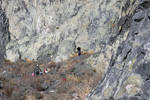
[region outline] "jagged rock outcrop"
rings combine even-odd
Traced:
[[[106,45],[112,36],[118,35],[117,30],[122,27],[117,26],[118,21],[123,17],[133,12],[137,4],[137,0],[131,0],[133,1],[126,0],[122,1],[116,0],[111,0],[113,1],[107,0],[108,1],[103,0],[99,1],[100,0],[70,0],[38,0],[34,1],[28,0],[1,0],[3,9],[6,13],[6,14],[9,19],[9,30],[11,34],[11,41],[7,45],[6,58],[12,60],[10,61],[15,61],[20,58],[24,59],[27,58],[33,60],[41,60],[46,61],[54,60],[57,62],[67,59],[70,55],[74,54],[74,50],[78,46],[80,46],[84,52],[85,51],[104,52],[104,57],[102,58],[96,57],[96,60],[91,59],[95,62],[98,60],[103,60],[101,61],[106,62],[105,66],[108,66],[109,61],[111,57],[112,52],[112,46]],[[113,47],[117,47],[116,45]],[[104,51],[100,50],[103,49]]]
[[[92,51],[95,53],[86,60],[86,64],[90,65],[103,74],[103,79],[99,83],[97,89],[92,92],[88,95],[86,99],[91,100],[105,100],[109,99],[120,100],[146,100],[150,99],[150,92],[149,84],[150,80],[149,54],[150,56],[149,49],[150,35],[149,31],[150,11],[150,1],[146,0],[88,0],[20,0],[1,0],[1,6],[9,20],[9,28],[11,41],[7,44],[6,51],[6,59],[10,59],[11,61],[15,61],[20,58],[22,59],[39,60],[46,62],[53,60],[57,62],[64,60],[75,53],[76,47],[80,46],[82,49],[82,51]]]
[[[150,14],[149,16],[150,10],[150,1],[143,0],[139,2],[139,5],[135,11],[134,15],[128,18],[132,20],[128,20],[125,22],[130,22],[130,27],[128,27],[129,31],[126,40],[121,43],[120,44],[117,50],[117,51],[116,55],[113,55],[110,62],[108,69],[103,78],[99,83],[99,84],[96,90],[92,90],[94,91],[87,97],[87,100],[150,100],[150,62],[149,58],[150,52]]]
[[[1,7],[0,8],[0,66],[1,64],[4,59],[6,47],[6,45],[9,41],[10,39],[9,32],[8,27],[9,29],[9,24],[8,19],[7,19],[5,14]]]

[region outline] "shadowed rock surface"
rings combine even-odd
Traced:
[[[9,25],[9,23],[7,18],[6,17],[5,13],[2,9],[0,5],[0,66],[3,60],[4,60],[4,56],[6,51],[6,45],[10,39],[9,36],[10,38],[9,33],[9,29],[8,31]]]
[[[139,5],[135,11],[134,15],[130,17],[132,19],[128,20],[130,24],[128,35],[126,40],[122,42],[118,48],[116,55],[113,55],[110,62],[108,69],[103,78],[99,83],[96,90],[93,91],[86,100],[150,100],[150,58],[149,60],[150,54],[150,17],[149,19],[150,8],[149,3],[150,5],[150,1],[143,1],[145,0],[141,1]]]

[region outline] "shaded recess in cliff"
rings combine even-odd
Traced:
[[[9,27],[9,23],[7,18],[6,17],[5,13],[4,12],[1,8],[1,5],[0,8],[0,66],[4,58],[6,48],[6,44],[8,43],[10,39],[10,35],[8,27]]]

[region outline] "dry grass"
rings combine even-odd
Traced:
[[[35,96],[33,95],[28,95],[25,100],[37,100]]]
[[[94,51],[85,51],[87,52],[82,52],[82,56],[84,54],[94,54]]]
[[[12,64],[11,60],[7,59],[5,59],[2,64],[4,66],[12,65],[13,63]]]
[[[55,93],[48,93],[50,99],[51,97],[52,99],[53,100],[73,100],[72,94],[76,92],[79,96],[78,100],[82,100],[84,99],[86,95],[88,95],[91,91],[97,84],[98,80],[102,79],[101,78],[101,73],[99,73],[95,70],[97,69],[89,70],[84,70],[83,75],[79,76],[75,75],[73,71],[74,67],[75,69],[74,65],[82,61],[81,59],[77,59],[75,60],[69,60],[63,63],[63,65],[60,63],[56,63],[53,61],[50,62],[46,64],[41,64],[40,62],[36,62],[28,60],[19,60],[15,63],[12,63],[6,60],[4,64],[11,64],[12,67],[9,68],[9,70],[4,69],[4,70],[9,71],[10,71],[19,78],[17,81],[13,81],[13,77],[8,83],[7,86],[4,87],[5,95],[10,98],[12,97],[16,98],[13,100],[19,99],[23,96],[24,96],[24,100],[35,100],[38,98],[37,97],[34,93],[35,91],[39,93],[40,93],[44,91],[47,91],[42,88],[44,82],[44,84],[50,84],[54,82],[58,81],[58,83],[54,88]],[[44,69],[50,69],[49,73],[47,74],[43,73],[43,75],[42,76],[38,76],[32,77],[31,75],[34,69],[36,64],[40,64],[40,67]],[[91,54],[94,52],[85,52],[83,54]],[[6,81],[5,78],[1,77],[0,76],[0,80],[2,80]],[[28,93],[26,92],[26,88],[23,87],[27,87]],[[67,79],[65,80],[61,80],[65,78]],[[14,94],[14,93],[18,93],[19,94]],[[1,71],[1,67],[0,69]]]
[[[112,24],[113,29],[115,26],[115,24]]]
[[[14,91],[14,86],[9,84],[6,84],[4,90],[5,95],[10,98],[12,97],[13,89]]]
[[[66,81],[72,81],[78,83],[82,82],[81,81],[81,78],[77,76],[73,75],[68,75],[66,79],[68,80]]]
[[[30,65],[34,62],[31,60],[26,58],[26,61],[28,65]]]
[[[43,89],[41,85],[44,81],[45,81],[43,77],[39,76],[35,77],[28,78],[28,81],[31,87],[36,90],[38,91],[42,91]]]
[[[76,86],[71,89],[77,92],[75,93],[78,93],[79,97],[83,100],[92,90],[92,86],[91,88],[88,83],[84,83],[86,84],[81,84]]]

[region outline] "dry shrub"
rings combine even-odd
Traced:
[[[6,78],[2,76],[0,76],[0,81],[6,81]]]
[[[94,72],[91,70],[87,70],[86,72],[85,70],[84,77],[83,75],[84,79],[88,80],[89,78],[93,76]]]
[[[97,82],[102,78],[102,74],[100,73],[96,73],[90,78],[93,80],[96,82]]]
[[[26,77],[25,81],[22,81],[29,86],[30,86],[34,89],[38,91],[42,91],[43,89],[42,85],[40,85],[44,82],[44,78],[40,77],[42,76],[37,76],[33,77],[31,76],[27,78]]]
[[[57,93],[69,93],[67,92],[71,90],[69,89],[75,85],[75,83],[71,81],[65,82],[67,81],[62,81],[56,88]]]
[[[71,95],[67,93],[63,94],[65,93],[53,93],[49,94],[48,96],[45,96],[50,98],[46,98],[45,100],[72,100]],[[51,97],[49,97],[49,96],[50,96]]]
[[[72,58],[78,56],[78,53],[74,53],[76,54],[73,54],[69,57]]]
[[[94,67],[93,72],[95,72],[96,74],[97,71]]]
[[[46,65],[42,64],[41,63],[40,67],[44,67]]]
[[[32,64],[32,60],[26,58],[26,61],[28,65],[31,65]]]
[[[88,82],[91,87],[93,88],[97,85],[99,80],[102,78],[101,74],[97,73],[95,74],[90,78],[89,78]]]
[[[37,100],[35,96],[33,95],[28,95],[25,100]]]
[[[52,61],[47,63],[48,65],[52,64],[56,64],[55,61]]]
[[[4,92],[7,97],[11,98],[14,88],[14,86],[9,84],[5,84],[4,91]]]
[[[25,93],[22,89],[22,87],[18,86],[19,87],[14,87],[18,89],[14,89],[14,91],[11,98],[13,100],[25,100]]]
[[[79,96],[82,100],[92,91],[92,87],[90,87],[88,83],[84,83],[86,84],[81,84],[77,85],[71,89],[74,91],[78,94],[79,94]]]
[[[73,75],[69,75],[68,77],[67,75],[67,81],[72,81],[78,83],[82,82],[81,81],[81,78],[77,76]]]
[[[12,65],[13,64],[9,59],[5,59],[2,64],[3,66]]]
[[[48,80],[55,81],[60,79],[61,78],[59,74],[55,74],[53,75],[48,75],[47,79],[45,80]]]
[[[37,90],[38,91],[42,91],[43,89],[40,83],[36,82],[31,82],[31,87]]]
[[[112,25],[113,29],[115,26],[114,22]]]
[[[67,64],[63,67],[69,71],[73,68],[73,65],[79,62],[81,62],[77,60],[74,60],[67,62]]]
[[[10,69],[10,71],[16,74],[23,75],[30,73],[32,73],[32,72],[34,69],[36,64],[40,63],[38,62],[33,62],[31,61],[33,63],[28,63],[31,62],[29,60],[25,61],[26,60],[19,59],[17,62],[12,65],[13,67],[14,68]]]

